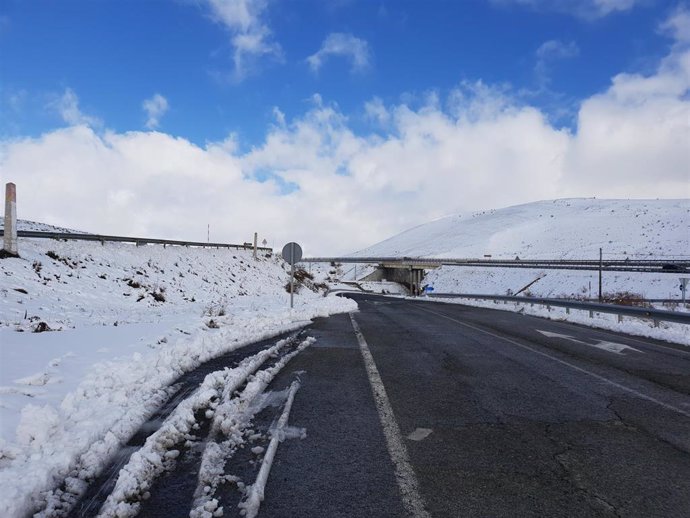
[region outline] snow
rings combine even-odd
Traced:
[[[274,346],[247,359],[235,368],[209,374],[196,392],[177,407],[174,412],[157,431],[148,438],[144,446],[134,454],[120,472],[114,489],[99,512],[99,516],[121,518],[138,514],[141,501],[157,476],[174,466],[174,460],[180,452],[174,447],[187,439],[196,424],[195,412],[209,408],[214,410],[214,424],[217,429],[227,419],[244,420],[247,405],[268,385],[262,381],[270,377],[264,376],[261,383],[256,381],[261,373],[256,373],[259,367],[288,344],[288,340],[281,340]],[[199,507],[203,510],[211,500],[211,489],[222,476],[227,453],[219,444],[209,441],[201,466],[199,475],[201,491]],[[244,390],[238,399],[233,398],[234,393],[254,372],[257,376]],[[305,340],[297,353],[312,342]],[[271,372],[277,373],[287,360]],[[203,490],[208,485],[209,490]]]
[[[207,444],[202,456],[198,485],[194,495],[194,501],[192,511],[189,515],[193,518],[204,518],[204,513],[211,501],[218,501],[213,497],[222,480],[221,476],[227,461],[233,454],[236,448],[244,442],[243,434],[247,428],[252,417],[261,409],[261,405],[254,404],[258,398],[281,369],[296,355],[315,341],[312,337],[304,341],[293,351],[280,358],[276,364],[262,371],[257,372],[254,378],[247,385],[238,398],[231,398],[232,392],[228,391],[218,406]]]
[[[52,489],[70,474],[77,491],[80,480],[91,478],[172,393],[170,385],[180,376],[212,358],[245,345],[304,326],[314,318],[357,309],[354,301],[301,289],[295,297],[295,309],[289,309],[289,294],[283,289],[288,278],[287,267],[279,258],[262,256],[254,260],[250,251],[121,244],[33,239],[19,239],[20,258],[0,260],[0,397],[0,516],[22,516],[36,510],[36,496]],[[42,321],[55,331],[38,333],[30,332]],[[49,231],[51,226],[20,222],[19,228],[33,225]],[[152,295],[163,294],[162,301]]]
[[[300,386],[299,381],[294,381],[290,387],[288,396],[283,411],[273,432],[270,442],[254,484],[248,487],[247,486],[246,499],[238,506],[245,512],[241,513],[247,518],[255,518],[258,514],[261,502],[264,500],[265,488],[278,445],[284,438],[282,432],[286,427],[293,401],[296,393]]]
[[[375,256],[396,256],[452,258],[482,258],[489,255],[494,259],[586,259],[598,259],[600,246],[608,259],[652,259],[690,258],[690,200],[624,200],[562,199],[536,202],[500,209],[469,214],[452,215],[414,228],[353,254],[354,257]],[[541,278],[528,289],[534,296],[596,298],[598,294],[598,273],[594,271],[578,271],[498,268],[444,267],[428,271],[424,281],[438,293],[502,294],[514,293],[536,279]],[[630,292],[646,298],[680,298],[679,278],[690,274],[606,272],[603,280],[605,293]]]
[[[521,205],[469,214],[454,214],[413,228],[354,254],[352,256],[417,256],[467,258],[479,258],[490,254],[493,258],[512,259],[517,255],[522,259],[567,259],[598,258],[598,251],[601,246],[606,254],[634,257],[687,255],[689,250],[690,200],[626,200],[560,199],[535,202]]]

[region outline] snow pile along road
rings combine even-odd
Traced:
[[[180,375],[213,358],[253,342],[299,328],[314,318],[356,309],[356,304],[348,299],[327,297],[303,288],[295,298],[295,308],[291,310],[284,287],[288,278],[282,259],[263,257],[254,260],[250,251],[223,250],[81,242],[24,239],[19,241],[21,258],[0,260],[2,314],[0,324],[0,415],[2,422],[0,441],[0,516],[20,516],[34,510],[34,497],[55,487],[81,462],[86,470],[97,471],[172,393],[170,386]],[[35,333],[43,328],[61,331]]]

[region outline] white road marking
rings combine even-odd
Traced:
[[[625,340],[635,342],[653,348],[659,348],[665,351],[670,351],[684,355],[690,355],[690,350],[683,350],[678,348],[643,340],[640,338],[646,338],[643,336],[634,337],[626,334]],[[591,331],[596,333],[615,336],[613,331],[603,328],[589,326]],[[556,321],[552,320],[550,323],[555,326],[565,327],[573,324],[572,322],[564,321]],[[434,304],[453,304],[431,299],[417,301],[421,303]],[[544,317],[529,314],[530,317],[544,319]],[[489,308],[504,311],[511,311],[500,308]],[[525,314],[513,310],[514,313]],[[472,307],[481,308],[478,306],[469,306]],[[382,296],[391,297],[387,295],[379,295]],[[653,339],[651,336],[649,339]]]
[[[406,436],[407,439],[415,441],[419,441],[423,440],[431,434],[433,430],[428,428],[416,428],[415,430]]]
[[[594,344],[582,341],[571,336],[537,329],[536,331],[548,337],[566,339],[573,342],[589,346],[616,353],[621,354],[627,349],[637,352],[642,353],[644,352],[627,345],[608,341],[599,341]]]
[[[419,488],[416,476],[411,466],[407,450],[404,443],[384,386],[374,360],[367,343],[352,313],[350,313],[351,322],[360,347],[361,352],[383,430],[389,454],[394,466],[395,474],[404,507],[409,516],[417,518],[431,518],[426,509]]]
[[[550,359],[561,364],[588,375],[603,382],[644,399],[689,418],[690,418],[690,412],[664,402],[640,392],[632,388],[623,385],[597,374],[541,351],[537,350],[513,340],[482,329],[473,325],[458,320],[440,313],[416,306],[414,306],[421,310],[455,322],[461,325],[510,343],[519,347]]]

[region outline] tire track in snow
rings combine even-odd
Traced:
[[[263,340],[235,350],[213,359],[184,374],[172,385],[161,390],[159,395],[152,399],[152,413],[147,416],[132,416],[133,420],[144,423],[132,436],[132,432],[120,432],[115,428],[89,447],[65,476],[63,482],[57,481],[55,489],[41,495],[34,517],[49,518],[95,516],[105,499],[111,492],[122,467],[129,462],[132,454],[145,444],[146,439],[158,430],[162,423],[172,414],[182,401],[190,397],[193,392],[197,391],[207,375],[225,368],[229,365],[237,365],[248,358],[265,350],[269,344],[275,344],[276,338]],[[283,336],[290,340],[295,339],[301,331],[296,331]]]
[[[203,439],[209,434],[218,413],[230,419],[234,425],[249,422],[239,418],[231,410],[226,416],[223,410],[223,401],[231,409],[245,409],[250,420],[253,410],[250,405],[259,396],[274,377],[290,359],[314,341],[310,338],[299,342],[297,334],[288,339],[280,341],[273,346],[245,359],[235,368],[209,373],[194,394],[180,403],[159,429],[149,436],[142,448],[133,453],[119,473],[114,488],[99,511],[98,516],[116,517],[136,516],[149,498],[165,494],[167,485],[174,477],[157,480],[161,474],[174,470],[179,460],[187,464],[187,472],[193,472],[199,464],[199,459],[189,455],[194,447],[203,444]],[[241,435],[242,429],[233,426],[233,431]],[[272,365],[262,369],[263,364],[270,361]],[[222,433],[223,419],[217,426]],[[239,396],[234,397],[237,390],[243,390]],[[191,492],[186,504],[191,505]],[[77,516],[85,516],[80,511]],[[178,488],[174,486],[173,491],[177,492]]]

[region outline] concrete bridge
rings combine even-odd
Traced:
[[[408,257],[312,257],[302,259],[302,263],[331,263],[378,264],[376,270],[360,280],[365,281],[377,281],[386,280],[401,283],[409,289],[411,294],[416,295],[420,293],[426,271],[443,266],[493,268],[514,268],[600,271],[651,272],[671,274],[682,274],[690,270],[690,258],[676,259],[602,259],[521,259],[517,257],[512,259],[474,258],[430,258]]]
[[[407,287],[413,296],[418,296],[421,292],[423,284],[423,280],[427,270],[437,268],[441,265],[438,264],[412,263],[407,264],[399,262],[384,262],[379,264],[376,270],[368,275],[359,280],[364,281],[390,281],[397,282]]]

